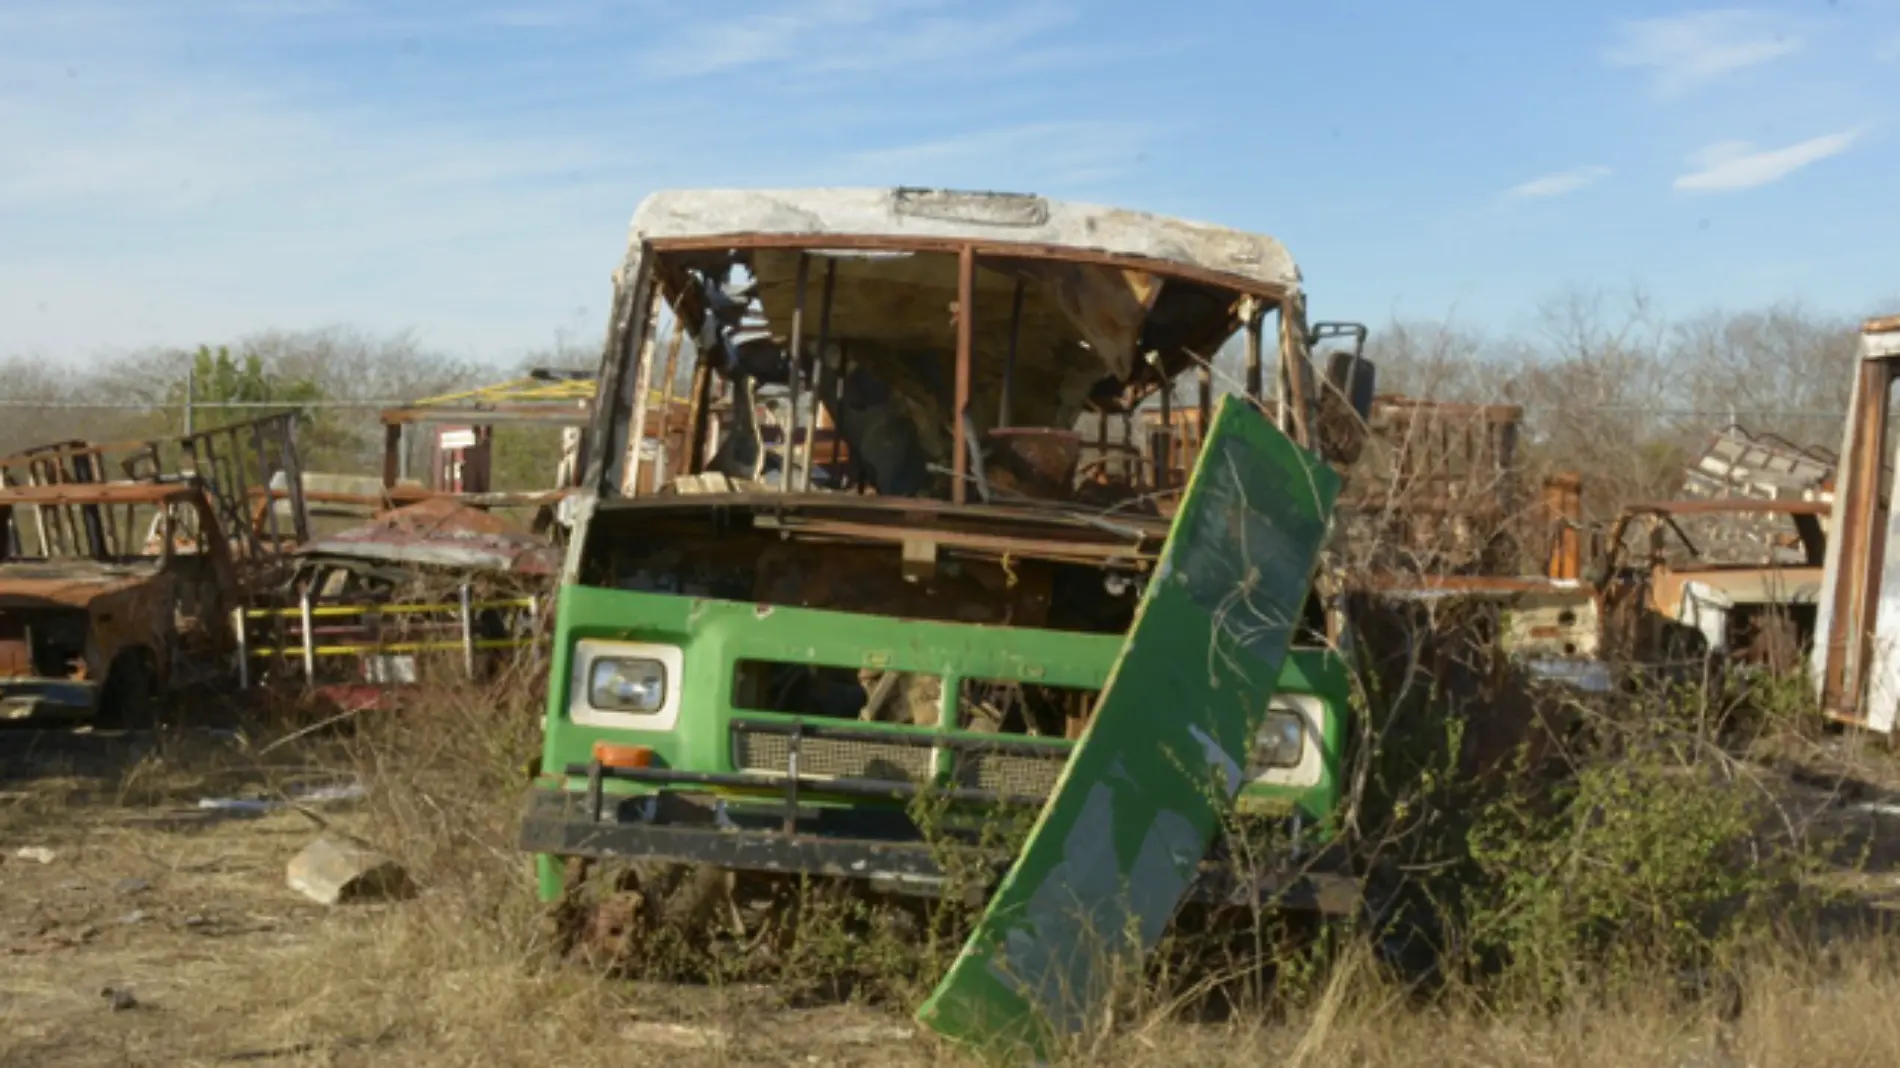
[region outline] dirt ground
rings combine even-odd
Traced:
[[[264,749],[239,732],[198,730],[163,737],[0,730],[0,1067],[15,1068],[139,1065],[406,1066],[614,1065],[661,1060],[674,1065],[942,1065],[969,1063],[914,1027],[901,1006],[793,1005],[771,987],[659,986],[611,980],[537,952],[529,865],[509,848],[508,797],[411,789],[411,771],[322,746]],[[1667,992],[1542,1016],[1498,1016],[1479,1008],[1412,1009],[1401,991],[1345,966],[1296,1017],[1192,1024],[1166,1014],[1117,1022],[1111,1036],[1080,1047],[1063,1062],[1109,1065],[1520,1065],[1816,1066],[1900,1064],[1900,942],[1876,936],[1833,954],[1826,963],[1773,956],[1752,969],[1735,1007],[1676,1006]],[[286,863],[319,834],[361,835],[402,858],[418,877],[413,900],[323,907],[286,887]],[[248,811],[203,807],[203,799],[282,798],[304,788],[367,781],[367,800]],[[468,746],[441,761],[462,769],[519,755],[483,749],[488,733],[437,726],[430,737],[462,737]],[[1873,897],[1895,895],[1900,876],[1867,872]],[[1876,842],[1900,842],[1899,816],[1872,833]]]
[[[485,937],[458,938],[457,920],[469,899],[456,888],[425,887],[415,900],[327,907],[307,900],[285,885],[286,864],[318,834],[360,831],[365,818],[350,805],[313,805],[256,814],[201,808],[200,799],[257,796],[321,781],[302,763],[273,768],[238,759],[239,741],[211,733],[170,740],[15,730],[0,737],[0,1066],[23,1068],[111,1065],[479,1065],[625,1063],[629,1049],[680,1064],[904,1064],[936,1060],[899,1015],[847,1005],[797,1011],[774,1004],[770,990],[658,988],[607,982],[568,968],[538,966]],[[526,897],[529,875],[523,862],[517,896]]]

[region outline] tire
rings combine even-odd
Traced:
[[[101,696],[98,719],[103,728],[124,730],[147,730],[157,726],[158,699],[155,674],[149,656],[141,650],[121,655],[110,668]]]

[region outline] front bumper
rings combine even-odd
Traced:
[[[89,718],[96,713],[99,689],[96,682],[58,679],[15,678],[0,681],[0,721],[52,718]]]
[[[968,844],[926,841],[903,813],[887,809],[802,807],[793,799],[777,810],[735,806],[709,794],[664,791],[640,796],[601,795],[596,775],[587,792],[537,787],[530,795],[517,843],[522,850],[543,855],[698,865],[768,876],[813,876],[860,881],[874,891],[929,898],[958,897],[975,904],[987,899],[1014,856]],[[1271,907],[1333,915],[1349,914],[1358,908],[1363,887],[1338,863],[1317,863],[1281,871],[1241,871],[1237,866],[1205,861],[1186,899],[1207,907]]]

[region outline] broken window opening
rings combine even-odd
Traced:
[[[731,706],[736,711],[765,712],[867,722],[935,726],[940,718],[942,680],[940,676],[880,669],[836,667],[806,663],[750,659],[735,660]]]
[[[681,493],[744,490],[840,491],[1013,505],[1105,503],[1155,515],[1154,497],[1183,481],[1171,471],[1189,452],[1172,443],[1137,448],[1133,465],[1089,465],[1078,420],[1089,411],[1124,413],[1169,390],[1177,377],[1206,382],[1200,412],[1234,386],[1208,368],[1208,358],[1243,329],[1242,311],[1262,302],[1214,285],[1100,263],[936,250],[740,247],[729,250],[656,252],[652,267],[665,310],[651,313],[649,331],[671,316],[684,323],[692,351],[634,376],[689,394],[689,422],[660,482]],[[665,347],[646,344],[639,359],[651,364]],[[967,345],[970,364],[959,368],[958,352]]]
[[[1071,739],[1079,738],[1100,693],[1100,689],[1054,686],[1004,679],[962,679],[959,685],[958,702],[958,726],[963,729],[983,733]]]

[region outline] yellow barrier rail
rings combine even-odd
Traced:
[[[461,651],[466,676],[475,678],[477,653],[530,648],[537,644],[536,637],[484,638],[476,635],[475,618],[478,613],[494,611],[520,612],[528,617],[530,632],[538,630],[544,607],[540,598],[530,597],[476,601],[467,586],[462,586],[456,600],[450,602],[346,605],[316,605],[306,590],[295,607],[233,609],[232,616],[237,639],[236,664],[241,688],[250,688],[254,660],[274,660],[282,665],[300,661],[306,683],[314,681],[320,659]],[[316,625],[319,620],[359,619],[369,628],[385,617],[407,622],[426,615],[449,615],[451,619],[420,624],[432,628],[456,627],[460,634],[456,638],[359,642],[320,641]],[[272,622],[295,625],[295,642],[253,643],[249,623]]]

